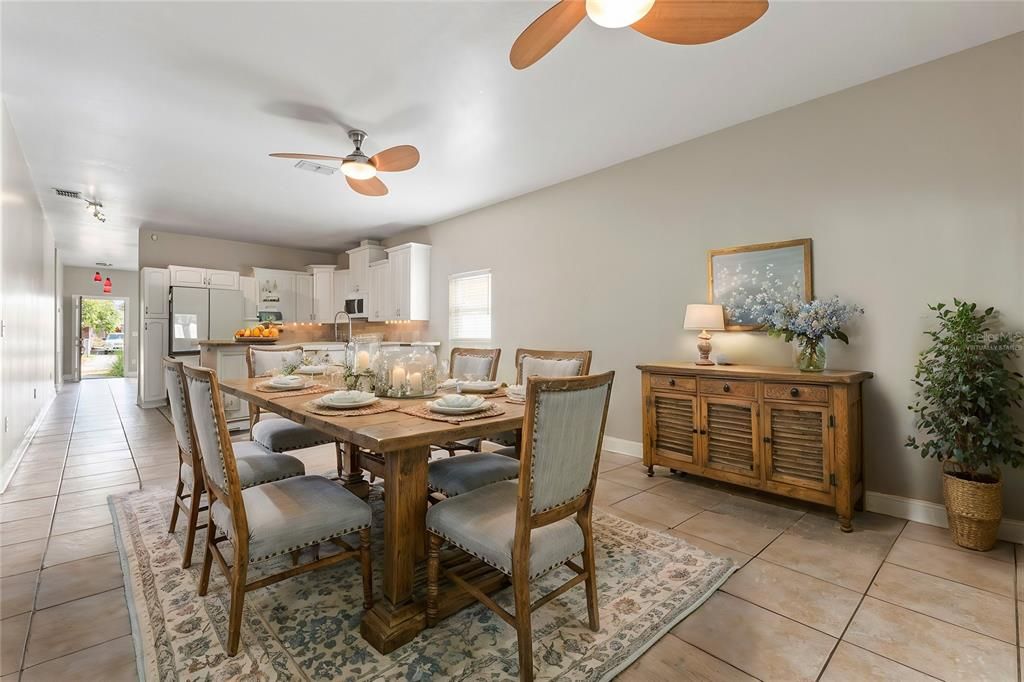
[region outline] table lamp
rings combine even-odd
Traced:
[[[689,304],[686,308],[684,323],[684,329],[693,330],[700,330],[697,346],[700,356],[695,365],[714,365],[715,363],[709,359],[711,348],[711,336],[708,331],[725,330],[723,306],[715,304]]]

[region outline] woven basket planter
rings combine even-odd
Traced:
[[[957,477],[943,471],[943,493],[950,531],[957,545],[977,551],[988,551],[995,545],[1002,514],[1002,479],[992,483],[972,481]]]

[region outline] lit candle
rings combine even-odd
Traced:
[[[356,358],[356,372],[361,371],[369,367],[370,357],[369,352],[364,350],[358,352]]]
[[[392,371],[391,382],[393,388],[399,388],[404,384],[406,377],[406,371],[404,366],[395,366]]]
[[[419,372],[414,372],[409,375],[409,379],[410,387],[411,392],[418,393],[422,392],[423,388],[422,379],[422,374]]]

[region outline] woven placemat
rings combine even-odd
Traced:
[[[487,409],[482,411],[463,415],[445,415],[433,412],[425,404],[405,406],[401,407],[399,411],[406,414],[432,420],[441,421],[457,424],[462,422],[493,417],[499,416],[505,413],[505,410],[495,403],[491,403]]]
[[[500,388],[495,391],[490,393],[480,393],[468,391],[463,391],[462,394],[467,395],[478,396],[485,399],[503,397],[507,394],[505,388]],[[444,394],[456,394],[457,392],[452,388],[448,388],[446,389],[439,389],[437,393]]]
[[[319,393],[335,390],[324,384],[315,384],[304,389],[292,390],[284,390],[264,388],[265,383],[255,385],[255,390],[262,393],[272,394],[276,396],[284,397],[288,397]]]
[[[369,415],[383,413],[395,410],[400,407],[399,403],[385,400],[381,400],[363,408],[339,409],[325,408],[312,401],[307,402],[302,405],[302,408],[314,414],[325,416],[339,416],[344,417]]]

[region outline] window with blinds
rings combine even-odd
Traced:
[[[471,342],[476,341],[489,341],[491,337],[491,274],[489,270],[485,270],[451,275],[449,279],[449,341]]]

